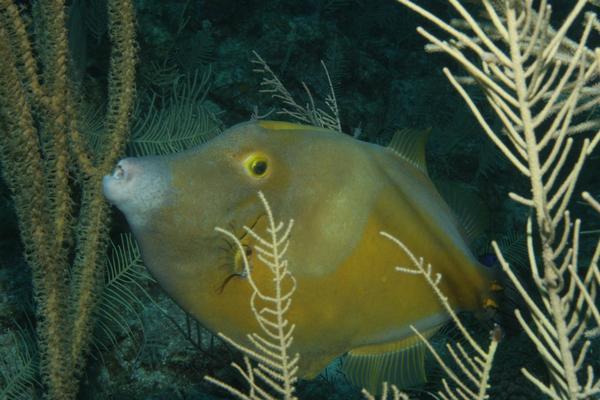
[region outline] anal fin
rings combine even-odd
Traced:
[[[415,335],[413,335],[398,341],[361,347],[351,350],[343,361],[343,370],[350,382],[357,386],[367,389],[372,394],[380,393],[383,382],[396,385],[400,389],[419,385],[427,381],[425,370],[425,358],[427,349],[423,342]],[[440,327],[426,331],[422,336],[431,337]]]

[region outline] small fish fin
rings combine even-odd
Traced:
[[[489,221],[489,212],[481,198],[477,194],[474,189],[462,183],[454,181],[449,181],[437,182],[436,180],[435,184],[439,192],[453,212],[459,223],[462,230],[462,235],[468,244],[472,249],[477,240],[481,239],[488,227]]]
[[[402,158],[410,163],[427,175],[427,169],[425,155],[425,148],[431,129],[422,130],[410,129],[400,129],[396,131],[388,145],[389,148]]]
[[[355,385],[366,389],[372,393],[380,393],[383,382],[396,385],[399,389],[418,385],[427,381],[425,370],[425,357],[428,350],[418,336],[414,335],[396,342],[367,346],[354,349],[349,352],[344,360],[342,368],[348,379]],[[433,335],[440,327],[425,331],[424,337],[428,338]]]

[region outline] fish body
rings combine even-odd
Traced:
[[[391,242],[381,237],[380,232],[385,231],[397,237],[417,256],[423,256],[443,277],[440,287],[453,307],[470,310],[479,309],[487,292],[488,277],[468,249],[455,218],[424,171],[408,159],[392,149],[359,141],[340,133],[314,127],[273,121],[254,121],[234,126],[204,145],[175,155],[156,157],[128,158],[120,161],[113,175],[104,178],[104,191],[107,198],[123,211],[140,246],[145,263],[161,285],[178,304],[213,332],[221,332],[241,343],[246,343],[246,334],[261,330],[248,306],[252,290],[237,261],[234,247],[214,227],[232,228],[243,243],[251,249],[252,243],[240,228],[246,224],[263,233],[266,227],[264,212],[256,194],[260,189],[268,200],[275,216],[281,220],[295,219],[288,254],[289,268],[298,283],[287,319],[296,325],[292,351],[301,353],[299,376],[313,377],[335,358],[349,351],[384,354],[397,342],[404,348],[413,334],[410,324],[422,331],[435,329],[449,319],[439,301],[422,276],[397,272],[395,266],[413,267],[408,258]],[[253,279],[265,288],[271,278],[266,267],[250,252]]]

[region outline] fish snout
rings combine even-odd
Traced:
[[[136,188],[134,177],[141,176],[143,172],[135,158],[124,158],[119,161],[113,170],[112,175],[105,175],[103,179],[103,191],[106,198],[112,203],[120,208],[120,204],[135,195]]]
[[[112,174],[111,177],[116,180],[121,180],[130,178],[132,174],[133,170],[135,170],[135,164],[130,161],[130,160],[126,158],[119,161]]]
[[[137,174],[142,173],[142,169],[139,164],[141,163],[135,158],[128,157],[120,160],[117,164],[113,170],[112,174],[105,176],[105,182],[107,178],[117,181],[127,182],[131,180]]]
[[[110,175],[105,175],[103,179],[103,192],[106,198],[123,212],[130,221],[135,216],[143,215],[163,204],[169,191],[170,174],[166,163],[159,157],[142,157],[138,158],[129,157],[120,160],[115,167]]]

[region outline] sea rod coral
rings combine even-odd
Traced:
[[[101,195],[101,178],[123,152],[129,128],[128,123],[133,104],[136,53],[133,4],[129,1],[108,1],[109,33],[112,43],[105,124],[107,133],[101,151],[90,151],[87,140],[81,134],[80,94],[71,74],[72,55],[69,50],[67,27],[67,5],[61,0],[37,1],[23,8],[11,0],[0,0],[0,7],[0,154],[3,176],[12,192],[27,263],[32,271],[37,334],[43,390],[50,399],[74,399],[79,388],[78,379],[85,365],[94,321],[92,317],[101,281],[108,238],[109,207]]]

